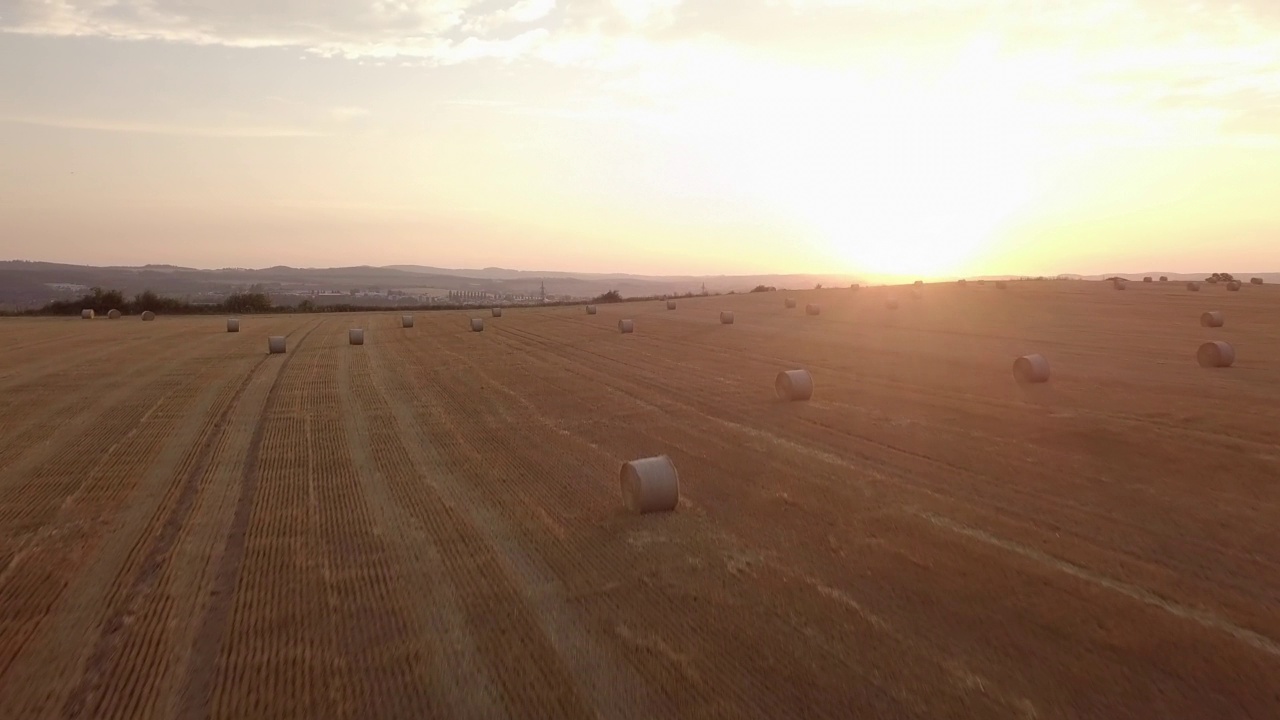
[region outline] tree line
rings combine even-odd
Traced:
[[[193,314],[275,312],[293,310],[274,306],[269,296],[264,293],[249,292],[231,294],[218,304],[195,304],[185,300],[162,296],[150,290],[146,290],[129,299],[119,290],[95,287],[82,297],[69,300],[54,300],[35,310],[28,311],[23,314],[42,315],[79,315],[83,309],[90,309],[99,315],[104,315],[113,309],[125,314],[138,314],[149,311],[159,314]]]
[[[171,315],[338,312],[367,312],[391,310],[420,311],[458,309],[455,305],[398,305],[377,306],[331,303],[317,304],[307,298],[295,305],[275,305],[268,294],[260,292],[247,292],[233,293],[218,303],[198,304],[177,298],[162,296],[148,289],[128,299],[120,290],[95,287],[82,297],[69,300],[54,300],[37,309],[21,311],[21,315],[62,315],[77,316],[85,309],[93,310],[96,315],[105,315],[113,309],[127,315],[140,314],[145,311]],[[630,302],[659,299],[663,296],[624,297],[616,290],[611,290],[590,301],[600,303]],[[585,301],[556,301],[535,304],[543,306],[563,306],[582,305]],[[682,297],[693,297],[693,293],[685,293]]]

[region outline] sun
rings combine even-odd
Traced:
[[[868,75],[849,70],[825,72],[791,68],[753,74],[749,95],[700,106],[700,124],[716,130],[703,136],[730,182],[784,215],[811,244],[822,246],[823,254],[847,272],[884,277],[938,277],[972,272],[1035,194],[1037,165],[1047,146],[1045,108],[1011,90],[1017,68],[1001,61],[996,52],[980,46],[945,75]]]
[[[902,167],[885,166],[873,173],[878,180],[868,188],[846,181],[843,187],[858,187],[846,197],[838,199],[811,192],[806,200],[796,200],[799,216],[825,246],[832,257],[856,272],[886,279],[929,279],[964,274],[997,238],[1003,225],[1015,214],[1026,197],[1025,186],[1012,177],[994,171],[983,174],[958,173],[948,178],[942,168],[931,168],[929,180]],[[899,182],[886,182],[886,175],[900,172]]]
[[[1005,129],[1023,121],[1015,107],[986,108],[982,113],[940,115],[933,106],[938,99],[924,95],[913,102],[903,98],[888,117],[862,123],[860,127],[816,128],[812,141],[821,147],[809,157],[822,158],[795,170],[792,184],[780,194],[794,216],[827,247],[831,255],[854,271],[876,276],[927,278],[961,274],[996,241],[1001,230],[1031,199],[1035,183],[1033,162]]]

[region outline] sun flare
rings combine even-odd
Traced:
[[[694,108],[687,107],[682,122],[707,129],[698,140],[731,181],[786,216],[845,271],[880,277],[943,276],[965,272],[991,246],[1001,229],[1034,194],[1036,162],[1048,134],[1043,105],[1017,97],[1010,75],[1020,70],[1002,62],[991,49],[980,45],[943,76],[861,75],[850,71],[752,68],[753,83]]]

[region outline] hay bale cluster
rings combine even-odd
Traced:
[[[638,514],[673,511],[679,505],[679,478],[672,460],[666,454],[624,462],[619,472],[619,482],[624,504]],[[775,378],[774,388],[776,396],[784,402],[807,401],[813,397],[814,381],[809,371],[802,369],[780,371]],[[1018,357],[1012,362],[1015,381],[1022,385],[1047,383],[1051,377],[1049,363],[1043,355],[1034,353]],[[1223,368],[1233,366],[1236,357],[1234,347],[1223,340],[1202,343],[1197,350],[1197,363],[1204,368]],[[1224,313],[1214,310],[1200,314],[1200,325],[1207,328],[1221,328],[1225,325]],[[1239,291],[1242,283],[1227,274],[1215,273],[1204,281],[1213,284],[1225,282],[1229,291]],[[268,354],[285,354],[286,336],[269,336]],[[364,345],[364,328],[350,328],[349,345]],[[618,320],[619,333],[634,334],[634,319]],[[730,309],[719,312],[720,324],[734,325],[736,315]],[[226,332],[235,333],[240,331],[240,318],[228,318]],[[1116,290],[1126,290],[1127,280],[1121,277],[1107,278]],[[919,299],[924,282],[917,279],[910,288],[911,296]],[[473,332],[484,331],[484,319],[470,318],[470,327]],[[805,306],[805,314],[816,317],[821,311],[819,304],[810,303]],[[401,317],[402,328],[414,327],[414,316],[407,314]],[[900,306],[896,297],[887,297],[884,306],[891,311]],[[797,308],[797,299],[789,297],[784,299],[784,309]],[[1187,282],[1186,289],[1193,292],[1200,291],[1200,282]],[[94,309],[84,309],[80,316],[85,319],[94,319]],[[503,308],[491,307],[491,317],[502,318]],[[586,315],[597,315],[597,305],[585,305]],[[141,314],[143,321],[155,320],[155,313],[148,311]],[[668,310],[676,310],[676,300],[669,299],[664,302]],[[998,290],[1008,289],[1007,281],[995,281]],[[112,320],[121,317],[119,310],[112,310],[107,314]],[[1250,284],[1263,285],[1263,278],[1250,278]],[[1143,276],[1142,283],[1154,283],[1153,276]],[[955,282],[963,287],[967,281],[960,278]],[[1159,276],[1159,282],[1168,282],[1168,276]],[[856,283],[850,286],[856,290],[860,286]]]

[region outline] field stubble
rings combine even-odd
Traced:
[[[886,288],[792,292],[799,305],[821,304],[821,316],[784,309],[780,293],[609,306],[508,311],[473,334],[463,312],[423,313],[406,329],[396,314],[246,317],[235,335],[217,318],[161,318],[155,323],[14,319],[0,328],[0,705],[24,718],[477,717],[821,717],[1275,717],[1280,708],[1280,340],[1272,331],[1280,290],[1268,286],[1186,293],[1137,282],[1122,294],[1101,283],[1032,282],[993,287],[924,286],[921,299],[885,310]],[[667,453],[681,471],[681,504],[674,514],[637,516],[622,511],[615,474],[623,459]],[[814,373],[815,397],[808,403],[780,403],[772,393],[777,371],[802,367]],[[1042,352],[1054,368],[1049,385],[1020,389],[1009,372],[1014,356]],[[1227,371],[1198,368],[1194,349],[1207,338],[1232,341],[1240,359]],[[1225,328],[1200,328],[1197,317],[1210,305],[1228,314]],[[289,353],[268,357],[260,338],[287,334]],[[347,344],[350,326],[367,328],[366,345]],[[622,316],[636,318],[635,334],[616,332]]]

